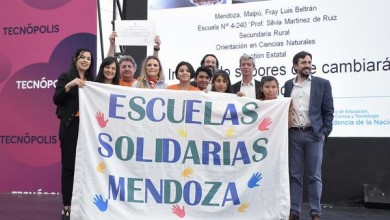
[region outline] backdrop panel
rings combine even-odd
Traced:
[[[385,0],[350,0],[340,1],[336,0],[320,1],[305,0],[295,1],[276,0],[268,1],[241,1],[247,3],[237,4],[227,0],[225,4],[198,6],[190,3],[196,1],[172,0],[165,1],[149,0],[149,19],[156,22],[157,32],[161,37],[162,43],[160,57],[167,77],[172,83],[176,82],[174,71],[177,63],[185,59],[197,68],[204,54],[213,53],[218,57],[221,69],[229,71],[232,82],[240,81],[239,57],[245,53],[251,55],[256,59],[256,67],[253,75],[258,80],[267,75],[275,76],[279,81],[281,95],[284,91],[283,83],[295,76],[292,66],[292,58],[298,52],[304,50],[313,53],[313,74],[330,80],[332,85],[335,109],[334,129],[331,134],[332,137],[390,137],[390,111],[390,63],[388,53],[389,49],[390,30],[388,26],[390,2]],[[185,1],[189,5],[182,5]]]
[[[96,1],[92,0],[79,1],[73,0],[45,1],[38,0],[17,0],[13,1],[1,1],[0,6],[0,25],[1,29],[0,40],[0,96],[1,110],[0,119],[1,123],[0,132],[0,192],[45,193],[49,192],[58,193],[60,188],[60,152],[58,136],[59,122],[55,115],[55,107],[52,101],[54,91],[55,81],[59,74],[69,69],[71,62],[71,58],[76,49],[83,47],[90,48],[96,55]]]

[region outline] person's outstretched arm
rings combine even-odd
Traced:
[[[154,48],[153,55],[154,56],[158,58],[160,47],[161,43],[160,36],[156,35],[155,38],[155,44],[153,50]]]
[[[117,35],[115,31],[113,31],[109,37],[110,44],[109,49],[107,53],[107,57],[114,57],[115,53],[115,38]]]

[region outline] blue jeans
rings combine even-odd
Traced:
[[[322,189],[322,182],[321,173],[324,139],[318,140],[312,130],[304,131],[290,130],[289,131],[289,163],[290,183],[291,211],[299,215],[301,208],[303,189],[303,180],[304,170],[307,174],[308,178],[308,200],[310,207],[310,215],[321,213],[321,204],[320,204]]]

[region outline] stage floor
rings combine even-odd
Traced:
[[[60,213],[62,206],[62,202],[61,195],[28,195],[20,194],[0,194],[0,220],[55,220],[60,219]],[[362,207],[354,207],[340,206],[328,204],[323,204],[322,219],[327,220],[379,220],[390,219],[390,210],[384,209],[370,209]],[[310,220],[308,213],[308,205],[304,203],[303,211],[301,214],[301,220]]]

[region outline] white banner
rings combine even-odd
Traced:
[[[86,86],[80,90],[80,128],[78,142],[71,219],[181,219],[246,219],[287,219],[289,212],[288,148],[288,110],[290,99],[284,98],[263,102],[230,94],[209,92],[190,92],[184,91],[139,89],[88,82]]]

